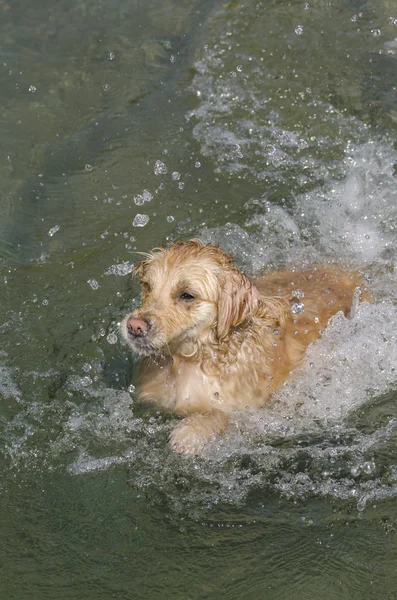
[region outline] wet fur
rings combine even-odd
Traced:
[[[166,249],[155,249],[134,269],[142,284],[142,305],[126,316],[122,324],[123,335],[134,351],[145,356],[141,365],[139,396],[141,400],[153,402],[159,407],[184,417],[171,433],[170,444],[174,451],[187,454],[199,452],[210,438],[221,433],[227,428],[230,412],[264,405],[271,395],[301,362],[308,345],[318,338],[331,316],[340,311],[349,316],[355,290],[361,286],[361,296],[367,296],[359,274],[333,268],[319,268],[309,272],[288,272],[270,273],[253,282],[236,268],[229,256],[216,246],[193,240],[177,243]],[[145,318],[152,327],[142,339],[136,340],[128,333],[127,324],[129,318]],[[294,303],[304,302],[304,312],[294,315]],[[194,300],[188,302],[180,299],[184,291],[194,296]]]

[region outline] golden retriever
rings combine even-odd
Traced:
[[[331,316],[340,311],[349,316],[355,290],[361,287],[361,295],[366,295],[360,275],[354,272],[345,272],[334,267],[315,269],[311,272],[289,272],[271,273],[253,282],[234,265],[231,258],[217,246],[192,240],[173,244],[167,248],[156,248],[133,270],[141,279],[142,304],[125,317],[121,325],[123,336],[134,352],[147,357],[142,361],[138,391],[140,400],[154,402],[158,407],[184,417],[173,430],[170,437],[171,448],[182,455],[199,453],[207,441],[225,430],[232,411],[261,406],[301,362],[308,345],[318,338]]]

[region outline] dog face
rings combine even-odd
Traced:
[[[171,354],[180,350],[184,355],[189,355],[189,345],[201,344],[211,337],[219,341],[228,336],[232,328],[247,318],[257,306],[259,293],[249,280],[232,265],[230,257],[211,244],[203,245],[197,241],[193,241],[175,244],[169,248],[154,250],[134,271],[140,276],[142,291],[142,305],[124,318],[122,325],[122,332],[128,343],[135,352],[142,355],[161,353]]]

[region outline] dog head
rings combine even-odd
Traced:
[[[209,339],[219,342],[227,338],[233,329],[251,317],[259,307],[259,292],[249,279],[232,264],[231,258],[218,247],[211,244],[203,244],[195,239],[190,241],[175,243],[171,247],[155,249],[136,267],[134,273],[140,277],[142,292],[142,305],[126,316],[122,324],[122,331],[125,338],[135,352],[144,355],[163,353],[180,353],[186,356],[195,353],[198,344],[202,344]]]

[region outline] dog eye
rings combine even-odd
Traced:
[[[186,292],[185,292],[180,295],[180,299],[188,302],[192,301],[196,298],[190,294]]]

